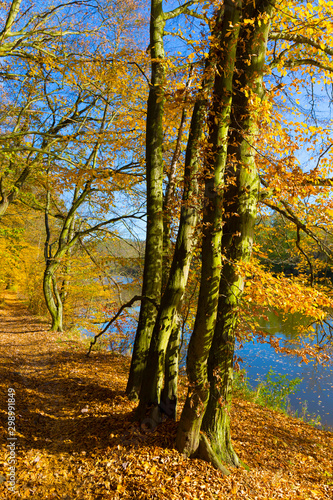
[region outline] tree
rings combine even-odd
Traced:
[[[203,221],[202,264],[200,286],[196,319],[188,350],[187,367],[189,382],[189,391],[178,429],[177,442],[178,449],[190,456],[197,455],[209,461],[227,473],[221,462],[238,466],[240,462],[232,447],[229,424],[234,350],[236,331],[245,279],[244,266],[249,262],[252,252],[257,206],[259,202],[259,174],[255,157],[258,138],[259,108],[264,109],[263,101],[265,94],[263,83],[266,48],[274,3],[264,1],[255,3],[246,1],[242,2],[225,2],[216,17],[216,27],[210,38],[216,59],[216,73],[208,121],[208,146],[204,162],[205,190]],[[167,316],[166,304],[172,303],[172,292],[168,287],[173,277],[173,266],[177,257],[177,243],[165,295],[163,295],[152,338],[149,358],[140,395],[138,416],[142,418],[147,408],[153,405],[151,417],[158,422],[158,407],[164,405],[161,396],[165,366],[165,355],[171,331],[170,325],[172,321]],[[298,227],[309,234],[308,230],[287,207],[283,211]],[[178,238],[185,226],[181,217]],[[170,314],[175,314],[171,305]]]
[[[166,22],[183,12],[195,2],[191,0],[183,5],[169,12],[163,12],[163,0],[151,0],[150,39],[151,81],[149,85],[149,94],[147,108],[146,133],[146,179],[147,201],[147,222],[145,260],[143,276],[142,296],[147,297],[160,304],[162,290],[163,268],[163,150],[163,125],[165,94],[166,68],[163,37]],[[146,300],[141,303],[139,321],[134,344],[130,372],[126,392],[130,399],[137,400],[141,387],[143,374],[146,364],[153,329],[156,322],[156,309],[150,300]]]
[[[126,190],[129,196],[132,187],[137,184],[138,178],[126,173],[131,164],[119,166],[112,165],[119,157],[118,148],[122,142],[117,139],[113,145],[111,128],[118,114],[119,97],[117,85],[114,81],[113,86],[110,90],[104,82],[106,93],[101,96],[94,94],[93,99],[93,113],[84,124],[79,123],[73,137],[80,136],[80,141],[74,141],[66,136],[66,156],[62,156],[59,163],[48,164],[44,181],[46,190],[45,219],[46,234],[45,251],[44,293],[47,306],[52,318],[51,330],[62,331],[64,280],[59,290],[56,278],[56,273],[66,262],[77,245],[84,243],[84,239],[121,221],[128,219],[142,218],[140,212],[135,209],[131,214],[129,209],[118,216],[112,202],[116,192]],[[51,211],[51,183],[58,175],[58,181],[55,189],[59,189],[61,182],[65,184],[67,192],[66,207],[57,216],[60,221],[57,237],[51,241],[51,235],[49,223],[49,215]],[[88,216],[84,216],[83,207],[91,205]],[[125,83],[125,76],[121,73],[121,80],[116,82],[123,87]],[[122,122],[123,117],[119,117],[119,121],[116,125],[116,131],[119,132]],[[59,192],[53,188],[54,199],[59,198]],[[104,198],[107,194],[109,203],[105,205]],[[69,204],[70,189],[72,193],[72,199]],[[131,80],[131,74],[128,74],[128,84]],[[126,143],[126,131],[122,138]],[[125,108],[125,100],[121,103]],[[125,128],[129,121],[125,120]],[[104,85],[102,79],[99,84]]]
[[[273,8],[273,2],[249,2],[243,2],[242,25],[239,36],[233,82],[232,112],[228,140],[228,164],[226,168],[223,197],[222,275],[219,282],[219,262],[208,271],[206,279],[201,281],[201,286],[207,287],[208,277],[213,277],[215,268],[219,290],[218,305],[213,304],[211,311],[205,310],[205,318],[212,318],[213,339],[198,335],[195,327],[190,341],[187,364],[190,382],[189,391],[178,429],[177,442],[178,449],[190,455],[195,453],[227,472],[221,462],[237,466],[240,462],[232,447],[229,426],[229,409],[231,398],[233,358],[236,328],[244,286],[244,264],[250,260],[253,243],[253,232],[256,219],[256,210],[259,200],[259,177],[255,159],[255,146],[258,133],[258,112],[256,108],[264,97],[263,78],[266,45]],[[287,208],[284,212],[300,228],[306,229]],[[203,243],[202,253],[203,269],[207,260],[207,252],[212,252],[211,246],[207,251]],[[203,302],[199,298],[198,319]],[[213,233],[214,227],[212,221],[208,233]],[[212,297],[214,288],[211,284]],[[214,317],[217,311],[216,324]]]
[[[210,384],[210,395],[203,421],[202,430],[208,438],[213,454],[213,459],[217,458],[227,464],[238,465],[239,461],[232,447],[231,440],[228,408],[231,402],[232,378],[236,325],[238,318],[240,302],[244,288],[244,276],[240,271],[243,262],[249,262],[252,252],[254,227],[256,219],[256,212],[259,199],[259,178],[253,145],[258,134],[258,124],[256,115],[251,108],[251,100],[255,99],[262,100],[264,95],[263,76],[267,41],[274,2],[262,1],[254,8],[253,4],[244,4],[243,19],[254,20],[252,30],[242,29],[239,41],[236,68],[238,80],[234,84],[233,109],[228,146],[229,165],[226,172],[227,184],[224,195],[224,219],[222,249],[223,266],[219,289],[219,301],[217,311],[217,320],[208,362],[208,376]]]
[[[193,250],[195,246],[195,234],[198,216],[198,209],[196,199],[198,195],[198,180],[200,145],[207,105],[207,94],[212,80],[209,66],[204,76],[203,87],[194,105],[186,150],[184,176],[185,180],[183,194],[181,212],[178,231],[172,262],[156,319],[149,349],[149,362],[144,372],[140,395],[140,402],[137,415],[142,418],[145,414],[147,409],[153,405],[153,410],[151,414],[156,422],[160,420],[159,408],[167,409],[170,401],[177,401],[177,378],[178,364],[172,366],[173,376],[169,373],[169,366],[172,362],[172,351],[177,353],[179,344],[177,318],[178,310],[185,291]],[[175,413],[175,405],[173,405],[173,411]],[[164,390],[162,395],[163,383]]]
[[[11,68],[16,71],[18,84],[14,83],[13,89],[17,92],[15,106],[10,99],[3,113],[5,119],[2,124],[4,132],[2,136],[3,174],[0,185],[2,190],[2,215],[6,212],[10,202],[19,201],[45,213],[45,254],[44,293],[47,305],[52,318],[52,329],[62,331],[64,285],[66,280],[58,287],[55,273],[65,266],[75,246],[88,235],[124,218],[112,213],[111,204],[116,192],[126,189],[129,198],[133,186],[141,182],[141,175],[137,170],[133,177],[131,169],[138,166],[140,112],[127,109],[136,105],[141,98],[140,87],[134,95],[128,92],[129,82],[132,88],[138,74],[138,63],[132,65],[133,45],[129,50],[122,41],[123,33],[127,28],[118,26],[115,40],[105,41],[103,32],[96,35],[99,41],[97,50],[92,39],[87,43],[79,36],[83,30],[63,30],[63,19],[56,17],[63,8],[69,16],[71,8],[83,3],[70,2],[36,14],[29,18],[25,27],[13,33],[11,29],[19,12],[20,2],[13,2],[3,34],[3,40],[13,38],[17,43],[4,45],[12,61]],[[41,184],[46,189],[46,202],[36,198],[26,183],[28,176],[35,183]],[[119,26],[125,18],[132,20],[136,13],[118,5],[117,17]],[[89,219],[82,217],[83,205],[95,203],[99,207]],[[62,37],[72,35],[71,52],[66,52],[66,42]],[[108,31],[108,6],[103,12],[105,26]],[[58,225],[50,224],[50,218],[56,218]],[[58,20],[59,26],[55,28],[53,18]],[[80,24],[79,11],[75,23]],[[130,219],[127,208],[124,217]],[[22,18],[18,17],[17,23],[22,23]],[[23,19],[29,15],[23,12]],[[72,203],[67,202],[72,195]],[[90,35],[96,31],[96,25]]]
[[[80,20],[71,23],[67,22],[75,9],[78,18],[80,18],[77,6],[88,5],[88,2],[65,2],[41,11],[28,9],[22,12],[22,0],[13,0],[0,35],[0,56],[4,62],[2,67],[1,76],[5,84],[5,88],[2,115],[2,134],[0,138],[2,145],[3,169],[0,180],[0,217],[5,213],[10,203],[17,199],[21,189],[29,176],[40,162],[42,155],[47,153],[49,146],[56,141],[59,132],[77,121],[84,111],[80,108],[80,99],[74,103],[71,112],[67,109],[62,117],[56,116],[53,122],[35,119],[38,107],[47,96],[44,90],[57,80],[61,81],[73,60],[72,55],[66,52],[66,38],[81,33]],[[30,153],[27,161],[22,160],[22,151]],[[56,90],[52,87],[51,94]]]

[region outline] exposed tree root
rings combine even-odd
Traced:
[[[224,466],[217,456],[217,455],[213,450],[206,435],[201,432],[200,435],[199,446],[195,454],[195,457],[199,458],[207,462],[212,464],[215,468],[219,469],[224,475],[229,475],[230,471]]]
[[[211,464],[225,475],[229,475],[231,472],[225,467],[215,451],[213,449],[211,445],[207,436],[202,432],[200,432],[200,436],[198,449],[193,456],[193,458],[199,458]],[[242,466],[249,472],[250,468],[238,458],[236,454],[234,456],[235,460],[231,461],[230,465],[236,467]]]

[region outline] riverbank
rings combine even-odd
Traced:
[[[87,344],[77,339],[71,340],[67,334],[59,335],[48,332],[48,324],[33,317],[13,294],[7,294],[0,308],[1,441],[0,478],[0,497],[4,499],[14,498],[9,488],[10,471],[15,477],[15,499],[81,499],[85,500],[124,499],[143,500],[157,498],[166,500],[211,499],[331,499],[333,495],[333,434],[312,427],[298,420],[239,399],[234,400],[232,411],[232,435],[234,446],[241,459],[250,466],[250,472],[236,468],[227,478],[203,461],[186,459],[173,448],[176,424],[168,421],[152,433],[144,433],[133,421],[133,412],[136,405],[128,401],[124,394],[129,364],[129,358],[98,350],[86,358]],[[9,436],[8,390],[14,401],[15,435]],[[9,470],[11,457],[8,446],[8,437],[15,437],[15,469]]]

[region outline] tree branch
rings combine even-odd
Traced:
[[[189,0],[182,5],[168,12],[165,12],[164,14],[164,18],[165,20],[169,20],[174,18],[181,14],[185,13],[191,13],[191,10],[187,8],[196,3],[197,3],[197,0]],[[185,12],[188,11],[190,12]]]
[[[310,259],[304,250],[301,248],[300,243],[300,228],[301,227],[297,226],[297,231],[296,246],[302,255],[304,256],[308,263],[310,270],[311,278],[310,283],[312,288],[314,284],[314,277],[313,266]]]
[[[158,309],[159,306],[157,304],[155,300],[149,297],[136,295],[126,303],[122,305],[118,311],[102,330],[96,335],[95,335],[93,340],[90,342],[90,346],[88,351],[86,355],[88,357],[94,344],[95,344],[98,338],[108,330],[108,329],[116,320],[120,315],[124,309],[132,306],[134,302],[146,300],[150,302]]]
[[[307,58],[303,59],[295,59],[293,60],[291,59],[283,61],[283,66],[287,68],[293,68],[301,66],[306,65],[314,66],[319,68],[333,73],[333,66],[331,67],[313,59]],[[270,67],[275,67],[278,65],[278,61],[282,59],[281,55],[280,57],[279,55],[278,59],[273,61],[270,65]]]
[[[317,236],[297,217],[285,201],[280,201],[284,207],[284,209],[267,201],[263,200],[263,202],[266,206],[279,213],[295,224],[297,228],[301,230],[314,240],[320,249],[326,256],[332,262],[332,253],[325,247]]]
[[[275,40],[279,41],[282,40],[295,42],[297,44],[305,45],[309,45],[329,55],[333,56],[333,48],[331,48],[321,42],[317,42],[310,38],[300,34],[296,34],[283,32],[276,32],[272,31],[269,35],[269,40]]]

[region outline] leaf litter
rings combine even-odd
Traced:
[[[0,498],[84,500],[134,499],[138,500],[159,499],[165,500],[206,499],[260,500],[283,499],[333,499],[333,433],[316,429],[299,420],[239,399],[234,400],[232,410],[232,438],[237,454],[251,469],[231,469],[231,474],[226,477],[204,461],[185,458],[173,448],[178,423],[166,420],[153,432],[140,428],[133,418],[136,405],[126,398],[125,391],[130,358],[113,353],[102,351],[93,352],[90,358],[86,358],[86,344],[79,340],[68,340],[65,335],[48,332],[48,324],[30,314],[13,294],[6,294],[0,313],[1,428],[0,487]],[[16,487],[14,495],[8,488],[8,465],[7,392],[9,387],[15,388],[16,436]],[[183,382],[180,388],[180,400],[185,394],[186,388]]]

